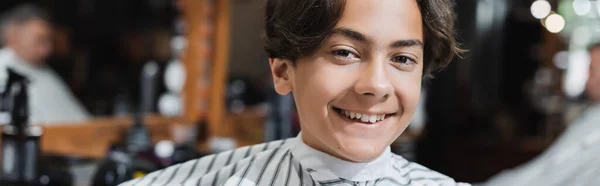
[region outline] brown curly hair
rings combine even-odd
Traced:
[[[312,55],[318,49],[321,44],[331,33],[341,16],[343,12],[345,4],[345,0],[268,0],[266,8],[266,17],[265,34],[263,37],[266,43],[265,49],[270,58],[280,58],[294,61],[302,57]],[[430,76],[447,66],[455,55],[460,55],[463,51],[459,46],[456,36],[455,26],[456,16],[453,10],[454,4],[453,0],[416,0],[421,12],[424,29],[425,44],[424,49],[424,76]]]

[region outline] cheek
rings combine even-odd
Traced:
[[[331,100],[335,98],[333,97],[339,96],[351,88],[353,84],[358,73],[354,71],[352,67],[347,67],[345,68],[333,65],[324,65],[319,71],[316,78],[313,81],[313,83],[318,84],[325,96],[327,94],[327,99]]]
[[[415,111],[418,104],[420,98],[421,88],[421,76],[411,75],[409,77],[405,77],[402,79],[398,79],[394,80],[394,89],[396,95],[398,99],[398,102],[401,107],[403,114],[409,114],[409,119]]]
[[[305,114],[315,114],[320,115],[326,112],[328,103],[343,92],[351,85],[351,81],[349,77],[349,73],[344,73],[344,70],[327,64],[319,65],[319,62],[312,62],[316,64],[307,65],[307,64],[297,68],[294,79],[293,91],[294,95],[297,99],[297,105],[300,110],[305,111]],[[315,118],[310,116],[305,117],[306,118]]]
[[[316,64],[298,70],[297,82],[296,86],[303,95],[305,97],[309,97],[313,100],[318,100],[321,102],[328,102],[332,100],[350,87],[352,84],[353,72],[349,69],[343,68],[324,62],[313,62]]]
[[[50,45],[42,45],[40,51],[41,54],[44,55],[49,55],[52,51],[53,47]]]

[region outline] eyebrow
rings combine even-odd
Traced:
[[[423,42],[417,39],[410,39],[408,40],[401,40],[393,42],[390,46],[390,48],[397,48],[410,47],[417,46],[421,48],[425,47],[424,46]]]
[[[332,33],[335,34],[340,34],[351,39],[364,43],[368,44],[372,44],[373,43],[373,39],[368,37],[361,33],[357,31],[347,28],[342,27],[340,28],[335,28]]]
[[[363,43],[370,44],[374,43],[373,39],[357,31],[348,28],[342,27],[340,28],[336,28],[331,32],[334,34],[340,34],[351,39],[358,41]],[[392,48],[400,48],[417,46],[423,49],[424,45],[424,44],[421,40],[417,39],[409,39],[405,40],[400,40],[392,42],[389,47]]]

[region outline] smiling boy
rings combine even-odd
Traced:
[[[301,132],[296,138],[245,147],[191,161],[152,173],[145,177],[122,184],[125,185],[343,185],[469,185],[457,183],[452,179],[392,153],[389,146],[406,128],[410,122],[419,100],[422,78],[430,75],[446,66],[455,54],[460,52],[455,39],[454,23],[455,19],[452,0],[268,0],[266,8],[266,46],[275,89],[280,95],[293,94],[296,103],[301,125]]]

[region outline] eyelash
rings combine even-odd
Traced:
[[[339,53],[341,52],[345,52],[348,53],[345,55],[354,55],[356,59],[357,58],[361,58],[358,55],[348,50],[342,49],[338,49],[340,50],[335,50],[330,53],[336,57],[340,58],[344,60],[348,60],[352,59],[351,57],[343,56],[344,55]]]

